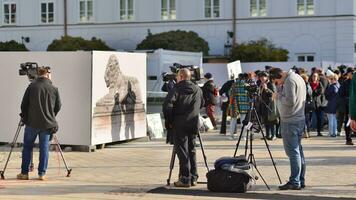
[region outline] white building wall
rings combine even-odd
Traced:
[[[237,0],[237,41],[241,42],[259,39],[264,36],[277,45],[289,50],[290,61],[295,61],[298,53],[315,53],[315,60],[328,60],[338,62],[355,63],[354,44],[356,40],[355,29],[356,0],[315,0],[315,16],[297,16],[297,8],[296,1],[288,0],[268,0],[267,17],[257,18],[250,17],[250,0]],[[204,19],[204,0],[176,0],[177,20],[161,21],[161,0],[134,0],[134,21],[119,21],[119,0],[94,0],[94,21],[89,23],[79,23],[79,0],[68,0],[68,35],[79,36],[89,39],[93,37],[102,38],[111,48],[133,50],[146,36],[149,28],[151,33],[156,33],[173,30],[179,30],[195,31],[209,43],[210,55],[224,55],[224,45],[227,40],[227,31],[232,31],[232,0],[220,0],[220,19]],[[46,50],[47,46],[54,39],[60,38],[64,34],[63,19],[63,1],[55,0],[55,22],[50,25],[40,24],[40,2],[45,0],[10,0],[17,3],[17,26],[3,26],[3,10],[0,8],[0,41],[15,40],[21,43],[21,36],[30,37],[30,42],[25,45],[31,50]],[[2,9],[2,3],[8,0],[0,0]]]

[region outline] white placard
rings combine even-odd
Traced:
[[[164,130],[163,129],[161,117],[159,113],[154,113],[156,114],[148,114],[146,115],[147,119],[147,128],[150,138],[153,139],[163,138],[163,134]]]

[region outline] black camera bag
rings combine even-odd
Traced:
[[[226,170],[219,169],[215,169],[210,171],[207,173],[207,186],[210,191],[215,192],[220,192],[239,193],[244,193],[250,188],[252,181],[251,177],[244,173],[235,172]]]

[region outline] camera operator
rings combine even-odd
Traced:
[[[25,128],[22,157],[21,173],[17,175],[17,179],[24,180],[28,180],[29,176],[28,174],[30,165],[32,152],[37,135],[39,136],[39,144],[40,152],[38,170],[39,180],[46,180],[46,176],[45,176],[48,164],[49,150],[49,144],[52,133],[53,134],[57,131],[58,125],[55,117],[61,108],[61,104],[58,89],[52,85],[51,79],[51,75],[49,67],[41,67],[37,69],[37,71],[39,77],[30,84],[26,90],[21,103],[21,112],[22,122],[26,125]]]
[[[278,87],[277,94],[274,95],[277,100],[277,106],[280,114],[281,122],[281,133],[282,135],[284,148],[286,153],[289,158],[291,170],[291,174],[289,180],[285,185],[279,186],[279,190],[299,190],[305,187],[305,171],[306,167],[302,144],[301,141],[305,124],[305,117],[304,113],[306,97],[306,86],[304,80],[297,74],[292,69],[287,72],[283,71],[279,68],[274,68],[270,70],[270,76],[275,82]]]
[[[191,81],[191,74],[189,70],[183,67],[177,74],[177,83],[173,89],[168,94],[163,105],[163,113],[168,125],[172,128],[174,136],[174,142],[175,148],[179,161],[179,180],[173,184],[177,187],[186,187],[195,186],[197,183],[198,175],[197,171],[196,154],[195,143],[199,128],[199,113],[204,104],[204,101],[201,89]]]
[[[266,139],[271,140],[275,140],[276,138],[276,126],[278,122],[278,114],[276,106],[275,100],[272,96],[276,91],[276,87],[269,79],[269,75],[267,72],[263,71],[258,74],[258,75],[260,82],[260,101],[257,102],[259,110],[260,116],[262,116],[262,120],[265,125],[266,133]]]

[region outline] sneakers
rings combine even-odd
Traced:
[[[20,180],[29,180],[29,175],[27,174],[23,174],[21,173],[17,175],[17,179]]]
[[[351,141],[346,141],[346,145],[353,145],[355,144]]]
[[[38,180],[44,181],[48,179],[47,178],[45,175],[39,175],[38,178]]]
[[[196,186],[197,184],[197,180],[192,180],[191,182],[191,186]]]
[[[302,188],[298,185],[295,185],[289,182],[287,182],[287,183],[278,187],[280,190],[299,190]]]
[[[180,180],[176,182],[174,182],[174,186],[176,187],[180,187],[189,188],[191,185],[188,183],[184,183]]]

